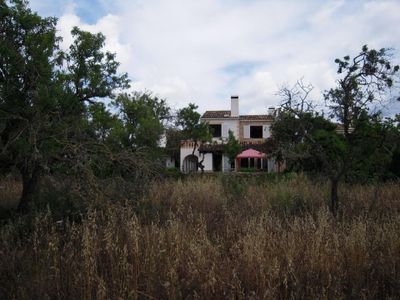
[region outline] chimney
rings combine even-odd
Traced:
[[[268,115],[274,116],[275,114],[275,107],[269,107],[268,110]]]
[[[231,117],[238,117],[239,115],[239,96],[231,96]]]

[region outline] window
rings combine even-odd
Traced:
[[[211,132],[213,137],[221,137],[221,132],[222,134],[221,126],[222,128],[221,124],[211,124],[210,126],[209,124],[210,130]]]
[[[263,136],[263,126],[250,126],[250,138],[262,138]]]

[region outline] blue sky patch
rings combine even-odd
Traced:
[[[98,0],[81,0],[77,1],[65,0],[51,1],[35,0],[31,0],[30,5],[33,11],[39,12],[39,15],[46,16],[54,16],[60,18],[66,11],[71,10],[85,23],[90,24],[94,24],[98,19],[111,12],[108,10],[112,10],[112,6],[106,5],[104,1]]]
[[[77,14],[85,23],[94,24],[99,19],[103,16],[107,14],[106,8],[101,1],[95,0],[85,0],[83,1],[79,1],[79,5],[77,5],[76,10],[75,10]]]
[[[224,73],[233,77],[238,78],[245,76],[247,76],[254,72],[255,69],[260,67],[261,65],[265,65],[265,63],[258,61],[244,61],[232,64],[226,66],[222,69]]]

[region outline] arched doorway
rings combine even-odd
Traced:
[[[183,161],[182,170],[183,173],[197,172],[198,170],[198,157],[194,155],[189,155],[185,157]]]

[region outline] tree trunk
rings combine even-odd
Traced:
[[[198,162],[198,166],[201,170],[201,174],[205,173],[204,172],[204,170],[205,166],[203,165],[204,159],[205,154],[203,152],[203,157],[201,161]]]
[[[20,200],[17,210],[18,212],[25,213],[29,211],[29,207],[38,188],[39,184],[40,177],[39,170],[40,169],[36,168],[31,172],[21,172],[22,176],[23,186],[22,194]]]
[[[197,162],[198,169],[199,167],[201,170],[201,174],[205,173],[204,172],[204,168],[205,168],[203,164],[204,158],[204,154],[203,152],[203,156],[202,160]],[[194,145],[192,152],[192,154],[193,156],[198,145],[198,141],[196,139]]]
[[[338,187],[339,181],[336,177],[335,179],[331,179],[331,208],[330,206],[332,214],[336,217],[338,208],[338,200],[339,202],[338,195]]]

